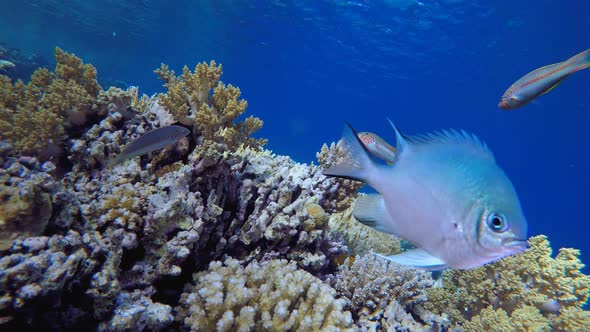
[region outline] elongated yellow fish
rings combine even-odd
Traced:
[[[147,133],[135,140],[125,146],[122,152],[108,162],[108,167],[111,167],[128,159],[146,154],[153,151],[163,148],[178,141],[190,133],[188,129],[181,126],[173,125],[164,127],[153,130]]]
[[[395,158],[396,149],[379,136],[371,132],[361,132],[357,134],[361,141],[370,152],[385,161],[389,164],[392,164]]]
[[[539,96],[544,94],[550,91],[558,85],[571,74],[584,69],[590,67],[590,48],[576,55],[565,61],[542,67],[527,74],[511,85],[501,98],[498,107],[505,110],[512,110],[524,106]]]

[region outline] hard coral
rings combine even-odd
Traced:
[[[373,330],[380,326],[397,326],[396,330],[402,330],[410,324],[425,329],[432,327],[443,321],[443,317],[432,318],[436,317],[419,306],[427,300],[426,292],[434,283],[429,272],[406,267],[395,264],[390,264],[386,261],[371,254],[361,257],[357,256],[353,262],[347,261],[340,267],[335,280],[335,288],[340,295],[348,299],[350,308],[362,326]],[[414,319],[412,316],[421,318]]]
[[[319,168],[295,163],[287,157],[274,156],[269,153],[246,149],[240,149],[232,154],[220,155],[214,150],[208,154],[193,155],[194,160],[190,166],[185,166],[160,178],[157,186],[162,189],[150,196],[149,214],[147,228],[154,244],[161,242],[162,232],[170,232],[176,228],[181,230],[177,237],[169,241],[167,250],[159,256],[160,267],[177,271],[179,263],[187,256],[177,256],[177,252],[193,252],[197,261],[216,259],[225,253],[245,259],[276,258],[287,258],[295,261],[310,271],[319,271],[332,265],[330,258],[346,250],[328,228],[328,216],[322,207],[334,197],[323,185],[324,176],[319,173]],[[171,220],[177,220],[176,225],[169,225]]]
[[[8,157],[5,153],[0,155],[0,250],[5,250],[10,247],[13,241],[19,237],[37,236],[42,234],[46,227],[53,211],[52,197],[55,193],[57,184],[50,175],[42,171],[36,159],[32,158],[21,157],[20,161],[13,157]],[[6,161],[2,162],[5,157]]]
[[[247,118],[242,122],[235,121],[244,112],[247,106],[247,102],[239,98],[241,93],[239,88],[219,82],[222,71],[221,66],[212,61],[208,64],[200,62],[192,73],[185,65],[182,75],[177,77],[174,71],[164,64],[155,71],[167,89],[167,94],[160,95],[160,104],[181,123],[194,126],[196,132],[205,140],[221,143],[230,150],[235,150],[241,145],[257,149],[261,149],[267,140],[262,138],[256,139],[249,136],[262,127],[263,122],[258,118],[251,116]]]
[[[515,316],[527,311],[530,315],[546,317],[542,321],[546,322],[544,329],[563,330],[575,330],[575,326],[583,325],[590,326],[590,315],[581,309],[588,299],[590,288],[590,277],[579,272],[584,266],[579,259],[579,250],[562,248],[555,258],[551,257],[552,251],[546,236],[536,236],[529,240],[530,248],[520,255],[513,256],[479,268],[467,271],[447,270],[444,274],[444,288],[431,289],[426,307],[434,311],[447,314],[458,324],[468,321],[467,325],[485,321],[484,317],[478,317],[478,315],[496,311],[495,315],[502,315],[499,310],[505,311],[513,329],[517,328]]]
[[[59,153],[61,141],[65,138],[64,132],[86,123],[88,117],[98,113],[94,103],[101,89],[96,80],[96,70],[90,64],[85,64],[73,54],[69,54],[57,47],[55,54],[57,63],[53,73],[42,67],[34,72],[29,83],[25,85],[22,81],[17,81],[13,86],[5,76],[0,76],[0,139],[8,139],[17,151],[26,154],[39,156],[45,158]]]
[[[296,265],[285,260],[272,260],[260,263],[254,262],[243,268],[238,260],[228,259],[224,262],[212,262],[207,270],[194,275],[195,285],[187,285],[177,308],[177,319],[182,322],[184,328],[193,331],[352,331],[352,319],[350,313],[343,310],[344,301],[335,298],[335,291],[307,272],[297,269]]]

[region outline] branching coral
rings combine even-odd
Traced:
[[[282,260],[272,260],[260,263],[253,262],[244,268],[238,260],[228,259],[224,263],[212,262],[207,271],[197,273],[194,277],[195,285],[188,285],[181,297],[179,305],[176,309],[178,313],[177,318],[182,322],[184,327],[194,331],[352,331],[352,319],[350,313],[343,310],[344,301],[335,298],[335,291],[307,272],[297,269],[295,264]]]
[[[151,218],[147,218],[150,237],[154,237],[154,243],[158,243],[163,230],[181,229],[178,238],[169,242],[169,246],[188,249],[169,250],[159,255],[160,265],[170,268],[185,259],[187,255],[179,257],[172,253],[192,251],[200,258],[202,248],[214,248],[206,253],[206,259],[216,259],[225,252],[244,259],[275,258],[286,258],[299,262],[301,266],[312,271],[318,271],[329,266],[331,262],[330,258],[346,251],[328,227],[328,216],[322,207],[333,199],[333,194],[323,183],[319,168],[295,163],[287,157],[280,157],[250,149],[239,149],[235,153],[222,156],[217,154],[194,156],[195,160],[193,167],[181,167],[178,171],[164,175],[159,181],[160,191],[149,197]],[[171,220],[177,220],[177,226],[167,224]]]
[[[220,143],[230,150],[235,150],[242,145],[248,147],[259,149],[266,143],[266,139],[256,139],[250,136],[262,127],[263,123],[261,119],[251,116],[240,122],[236,122],[237,118],[244,112],[247,106],[247,102],[239,98],[241,93],[239,88],[219,82],[222,71],[221,66],[212,61],[208,63],[199,63],[192,73],[185,65],[182,75],[177,77],[174,71],[164,64],[155,71],[167,89],[167,94],[160,95],[160,104],[181,123],[194,126],[196,132],[206,141]]]
[[[536,236],[529,240],[530,248],[522,254],[504,259],[477,269],[465,271],[447,270],[444,274],[444,288],[434,288],[429,293],[429,303],[425,306],[434,311],[447,313],[455,323],[470,322],[464,324],[483,324],[487,319],[485,315],[507,316],[513,329],[517,328],[516,321],[523,321],[514,315],[522,316],[527,312],[531,317],[538,316],[546,317],[542,320],[532,319],[538,322],[546,322],[544,329],[563,330],[574,330],[574,327],[583,325],[590,326],[590,315],[581,309],[588,298],[590,289],[590,276],[582,274],[580,270],[584,266],[578,258],[579,250],[565,248],[561,249],[555,258],[551,257],[552,251],[546,236]]]
[[[363,327],[374,327],[381,325],[395,326],[394,321],[398,318],[397,325],[402,326],[402,320],[406,320],[406,328],[411,320],[412,324],[426,328],[438,323],[428,317],[435,317],[423,310],[418,305],[426,301],[426,292],[434,283],[429,272],[410,268],[395,264],[390,264],[386,261],[371,254],[361,257],[357,256],[353,262],[347,261],[340,267],[335,280],[335,288],[340,295],[348,299],[350,307]],[[421,317],[424,321],[415,321],[410,315],[415,308],[414,316]],[[442,322],[442,318],[438,316],[438,322]]]
[[[42,67],[35,71],[27,85],[20,81],[12,85],[6,77],[0,76],[0,112],[0,139],[8,139],[15,149],[21,153],[39,156],[45,158],[59,153],[61,141],[65,138],[64,134],[67,130],[86,123],[88,117],[98,114],[98,109],[94,104],[97,96],[101,90],[96,79],[96,69],[89,64],[85,64],[73,54],[69,54],[56,47],[55,57],[58,62],[53,73]]]

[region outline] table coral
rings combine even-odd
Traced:
[[[224,262],[211,262],[208,270],[195,274],[194,279],[195,284],[186,286],[176,310],[178,313],[177,318],[186,329],[193,331],[353,331],[351,314],[343,309],[344,301],[335,298],[335,291],[307,272],[297,269],[295,264],[282,260],[272,260],[260,263],[253,262],[244,267],[237,260],[228,259]]]
[[[465,322],[466,326],[480,326],[487,320],[483,315],[495,315],[499,317],[508,317],[508,323],[515,330],[522,320],[515,317],[538,317],[531,320],[543,325],[539,330],[575,330],[575,326],[585,325],[590,326],[590,315],[581,309],[588,299],[590,288],[590,277],[579,272],[584,266],[579,259],[579,250],[562,248],[554,259],[551,255],[552,251],[546,236],[536,236],[529,239],[530,247],[524,253],[498,261],[476,269],[467,271],[447,270],[444,274],[444,288],[432,288],[429,293],[429,301],[426,306],[431,310],[449,315],[453,321],[459,324]],[[548,306],[553,301],[556,305]]]
[[[196,133],[200,135],[203,139],[223,144],[228,150],[234,150],[241,146],[259,149],[266,144],[266,139],[260,138],[256,139],[250,136],[262,127],[263,122],[258,118],[251,116],[240,122],[235,120],[246,110],[247,102],[243,99],[239,99],[241,93],[239,88],[235,87],[230,84],[226,85],[219,80],[222,73],[222,67],[211,60],[210,64],[198,63],[193,72],[185,66],[181,75],[176,76],[174,71],[164,64],[155,71],[159,78],[164,81],[167,93],[160,96],[160,104],[182,124],[193,126]]]

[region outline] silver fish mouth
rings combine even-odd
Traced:
[[[504,241],[503,240],[503,245],[509,248],[514,251],[519,252],[521,252],[525,250],[528,246],[528,240],[526,239],[508,239]]]

